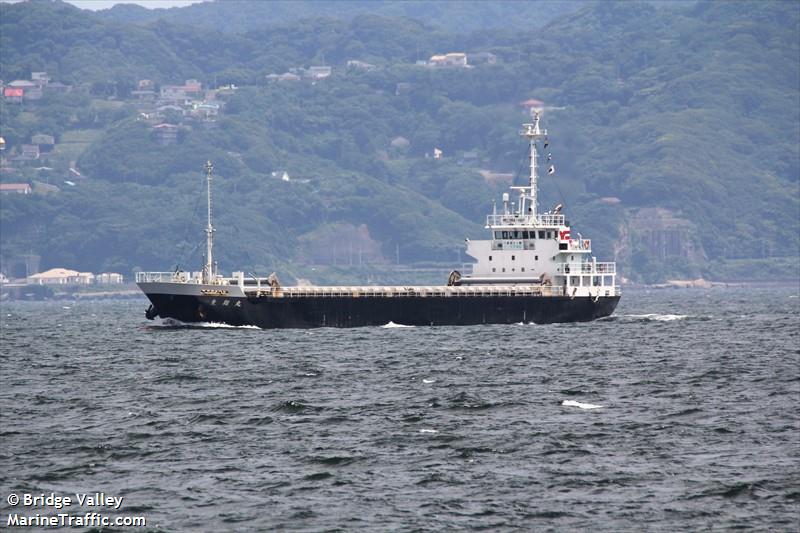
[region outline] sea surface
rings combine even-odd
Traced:
[[[614,316],[593,323],[456,327],[379,327],[350,329],[282,330],[218,327],[178,327],[145,321],[146,300],[0,303],[0,518],[5,529],[9,514],[85,514],[87,509],[111,516],[145,516],[149,531],[330,531],[519,530],[684,531],[713,529],[800,530],[800,304],[797,287],[626,291]],[[73,507],[8,505],[9,494],[72,496]],[[119,509],[77,507],[74,494],[96,493],[125,498]]]

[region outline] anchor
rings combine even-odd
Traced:
[[[149,320],[154,320],[155,318],[159,316],[159,314],[156,308],[151,304],[148,308],[145,313],[146,318]]]

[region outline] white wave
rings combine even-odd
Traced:
[[[571,400],[564,400],[561,405],[564,406],[581,408],[582,409],[598,409],[604,406],[594,404],[586,403],[579,402]]]
[[[427,379],[422,379],[422,382],[426,384],[436,383],[436,379],[429,379],[425,378]]]
[[[639,314],[621,315],[629,318],[650,320],[657,321],[669,321],[682,320],[690,317],[687,315],[664,314],[651,313],[649,314]]]
[[[386,324],[379,327],[386,328],[411,328],[416,327],[411,325],[396,324],[391,321]]]
[[[163,327],[176,327],[199,328],[239,329],[262,329],[254,325],[246,325],[236,326],[228,324],[215,322],[194,322],[188,323],[172,318],[164,318],[159,325]]]
[[[62,309],[67,310],[71,309],[71,307],[69,306],[62,306]]]
[[[420,429],[419,432],[422,433],[438,433],[438,431],[434,429]]]

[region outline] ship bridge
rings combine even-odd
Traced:
[[[527,185],[510,187],[519,194],[513,202],[510,193],[503,193],[500,213],[496,203],[491,214],[487,215],[485,228],[489,231],[489,240],[467,240],[467,254],[477,260],[472,265],[472,272],[460,278],[460,284],[518,284],[533,283],[560,287],[565,295],[617,294],[615,263],[599,263],[592,255],[591,241],[580,234],[573,234],[560,204],[545,213],[538,213],[538,152],[537,143],[542,142],[544,147],[548,147],[547,132],[539,126],[540,111],[534,111],[534,123],[524,125],[520,134],[529,140],[530,174]],[[548,173],[552,174],[555,168],[551,166]]]

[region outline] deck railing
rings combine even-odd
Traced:
[[[191,273],[185,272],[136,272],[136,283],[143,283],[158,282],[165,283],[195,283],[200,282]]]
[[[591,240],[587,239],[571,239],[569,242],[568,250],[573,251],[587,251],[591,250]]]
[[[586,262],[578,262],[559,264],[556,269],[557,274],[573,275],[588,274],[594,274],[609,275],[616,274],[616,262],[594,262],[588,261]]]
[[[264,288],[259,291],[245,291],[248,296],[287,298],[316,297],[330,298],[339,297],[399,297],[451,297],[492,296],[533,296],[537,297],[564,296],[564,290],[563,286],[537,285],[513,286],[447,286],[383,287],[379,286],[365,287],[285,287],[272,289]]]
[[[546,227],[559,227],[565,225],[565,215],[542,214],[535,217],[531,215],[501,214],[492,215],[487,215],[487,226],[523,226]]]

